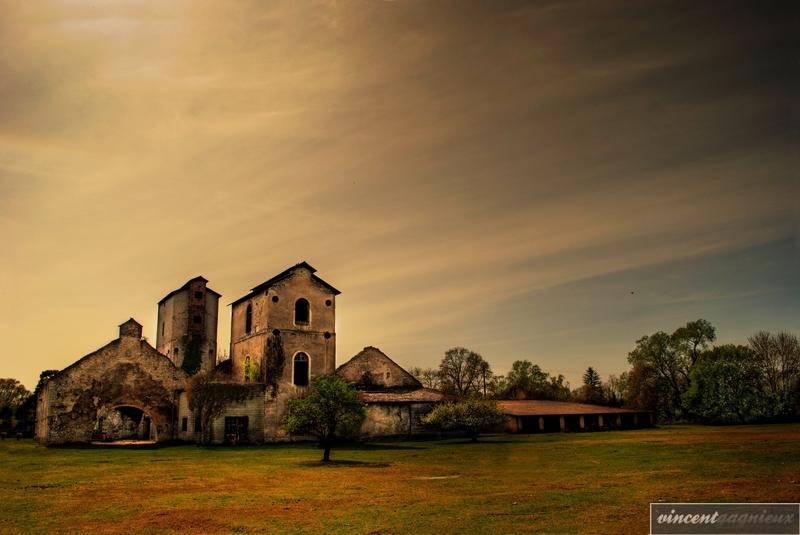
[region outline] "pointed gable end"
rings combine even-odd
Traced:
[[[368,346],[336,370],[337,375],[354,384],[360,389],[373,391],[388,390],[404,390],[417,389],[422,387],[421,383],[408,372],[377,348]]]

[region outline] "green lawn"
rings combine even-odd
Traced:
[[[532,435],[492,435],[475,444],[454,440],[377,443],[333,449],[334,464],[320,465],[320,451],[311,445],[283,445],[231,448],[201,448],[194,445],[144,449],[93,448],[45,448],[30,441],[0,441],[0,532],[5,533],[427,533],[647,533],[649,501],[800,501],[800,425],[720,427],[679,426],[620,432]]]

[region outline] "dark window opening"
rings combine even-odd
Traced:
[[[183,417],[181,423],[181,430],[182,432],[186,432],[188,429],[188,417]]]
[[[194,297],[197,299],[202,299],[203,295],[204,294],[200,291],[195,291],[194,293]]]
[[[193,322],[196,324],[200,324],[202,320],[202,317],[198,315],[194,315],[196,316],[193,316]]]
[[[226,443],[234,445],[241,442],[246,442],[248,437],[248,416],[242,416],[240,417],[225,417],[225,439]]]
[[[328,298],[325,302],[325,305],[329,307],[332,305],[332,301],[329,299]]]
[[[180,348],[176,347],[173,349],[173,353],[176,355],[180,354],[179,353],[179,349]]]
[[[297,386],[307,386],[309,383],[309,357],[304,353],[298,353],[294,358],[293,383]]]
[[[274,296],[272,296],[272,301],[273,303],[277,303],[279,301],[279,297],[276,295]]]
[[[272,332],[272,333],[274,336],[278,336],[280,333],[280,331],[278,329],[274,329]]]
[[[325,332],[324,334],[324,338],[326,339],[330,339],[331,337],[331,333],[329,332]]]
[[[305,298],[301,298],[296,301],[295,308],[295,324],[308,324],[310,315],[309,303]]]
[[[213,356],[214,353],[214,349],[209,349],[208,353],[210,355],[208,356]]]
[[[161,335],[164,336],[165,330],[165,322],[162,322],[161,329]]]
[[[248,304],[246,311],[245,324],[245,333],[249,335],[252,329],[252,305]]]

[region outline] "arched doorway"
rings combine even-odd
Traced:
[[[93,440],[109,443],[119,442],[128,443],[150,443],[158,440],[157,432],[158,428],[155,421],[149,412],[139,407],[131,405],[118,405],[105,410],[99,410],[93,434]]]

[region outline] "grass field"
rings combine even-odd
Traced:
[[[485,437],[477,444],[454,440],[379,443],[338,448],[333,451],[334,464],[320,465],[320,451],[311,445],[283,445],[231,448],[202,448],[190,445],[147,449],[94,448],[44,448],[31,441],[0,441],[0,533],[438,533],[647,533],[649,501],[800,501],[800,425],[768,426],[716,427],[680,426],[635,431],[524,436],[498,435]]]

